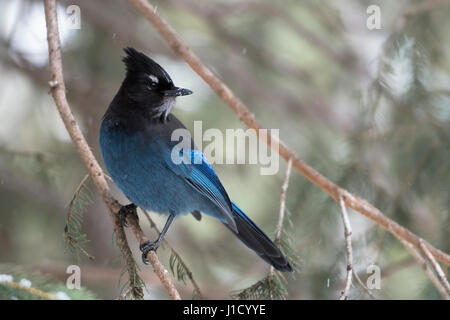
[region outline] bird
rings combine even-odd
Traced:
[[[201,151],[195,145],[191,137],[191,149],[178,152],[180,157],[187,157],[194,161],[173,161],[172,153],[178,142],[171,139],[172,132],[177,129],[187,129],[180,120],[171,113],[176,98],[192,94],[191,90],[175,86],[170,76],[159,64],[143,53],[131,47],[123,48],[126,55],[122,59],[126,68],[125,78],[105,113],[100,126],[99,137],[100,152],[107,171],[117,187],[128,199],[131,203],[120,208],[118,215],[126,226],[126,215],[131,214],[137,216],[137,207],[168,217],[157,241],[145,241],[140,244],[143,262],[148,263],[146,257],[148,252],[158,248],[175,217],[183,216],[191,213],[199,220],[202,213],[217,219],[248,247],[277,270],[284,272],[293,272],[293,268],[281,251],[274,243],[229,197],[213,168]]]

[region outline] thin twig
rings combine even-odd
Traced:
[[[444,300],[449,300],[450,298],[450,297],[445,288],[436,276],[429,267],[426,261],[418,251],[412,244],[405,241],[406,240],[401,240],[404,245],[411,254],[416,261],[421,267],[429,278]]]
[[[267,143],[270,147],[278,152],[286,160],[292,158],[294,168],[311,182],[316,185],[329,195],[337,202],[341,196],[345,196],[344,202],[346,206],[365,216],[373,221],[381,227],[385,229],[401,240],[404,240],[419,249],[419,242],[420,238],[408,229],[402,226],[385,216],[381,211],[365,200],[352,194],[346,190],[333,183],[298,157],[296,153],[281,142],[270,135],[266,135],[261,131],[262,127],[253,115],[240,99],[237,98],[227,85],[226,85],[208,68],[204,65],[198,57],[184,42],[175,32],[170,25],[156,13],[154,7],[146,1],[142,0],[129,0],[156,29],[178,55],[187,62],[196,73],[200,75],[203,79],[216,93],[240,118],[248,127],[256,130],[258,137]],[[426,243],[430,251],[436,259],[450,266],[450,255]]]
[[[286,169],[285,178],[281,188],[282,190],[280,198],[280,207],[278,220],[277,224],[275,240],[275,244],[279,246],[281,242],[282,231],[283,227],[285,212],[285,206],[287,190],[288,188],[292,165],[292,159],[289,159]],[[270,269],[269,275],[273,275],[275,270],[273,266],[271,266]]]
[[[344,234],[346,242],[347,267],[347,272],[346,283],[345,287],[340,296],[340,300],[347,300],[349,291],[352,284],[353,266],[353,261],[352,244],[351,239],[352,231],[349,219],[344,201],[344,196],[341,196],[339,200],[341,216],[343,222],[344,228]]]
[[[426,245],[423,241],[422,242],[421,240],[420,245],[425,256],[434,268],[435,272],[437,275],[443,286],[447,291],[447,292],[450,296],[450,285],[441,267],[434,257],[433,256],[428,249]]]
[[[370,290],[364,283],[359,276],[355,270],[353,270],[353,275],[357,281],[368,295],[373,299],[375,300],[376,298]]]
[[[163,243],[170,249],[172,254],[177,258],[178,262],[182,265],[185,270],[188,277],[193,286],[198,298],[202,300],[203,296],[200,289],[193,276],[193,272],[189,269],[187,265],[178,253],[170,244],[166,239],[163,239]],[[151,228],[155,229],[155,230],[159,236],[161,232],[160,231],[156,224],[151,218],[147,211],[143,209],[143,212],[150,224]]]
[[[136,278],[137,272],[130,248],[120,220],[117,213],[122,206],[112,197],[102,169],[93,154],[72,113],[66,97],[66,92],[63,74],[62,62],[55,0],[45,0],[44,2],[50,65],[52,79],[49,83],[54,101],[66,128],[90,175],[98,192],[108,209],[108,211],[113,223],[118,245],[125,259],[130,279]],[[151,252],[147,255],[155,271],[169,295],[173,299],[180,299],[180,295],[176,289],[171,278],[156,256],[155,252]],[[136,225],[130,225],[138,241],[142,239],[143,234],[136,220],[132,222]],[[143,295],[142,288],[135,287],[134,294]]]
[[[291,174],[292,163],[292,159],[289,159],[287,165],[285,176],[285,179],[282,186],[282,190],[280,198],[280,208],[278,221],[277,225],[275,243],[279,245],[281,239],[283,224],[284,223],[285,209],[286,196],[289,183],[290,174]]]
[[[292,164],[292,159],[289,159],[287,164],[284,182],[283,182],[281,190],[279,215],[277,224],[275,240],[275,244],[279,246],[281,245],[281,240],[284,221],[285,213],[285,208],[286,196],[289,184],[289,180],[291,172]],[[270,266],[269,276],[269,281],[272,280],[276,269],[272,266]],[[272,286],[269,286],[270,299],[273,299]]]
[[[89,259],[94,261],[95,257],[87,252],[86,249],[83,248],[76,239],[73,238],[69,232],[65,229],[65,236],[70,243],[75,247],[84,255]]]

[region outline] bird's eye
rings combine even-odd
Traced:
[[[148,90],[152,91],[156,89],[158,85],[158,83],[150,81],[147,85]]]
[[[159,81],[157,77],[153,75],[149,75],[148,77],[150,81],[150,87],[152,88],[156,88],[158,85]]]

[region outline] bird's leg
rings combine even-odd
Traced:
[[[175,216],[174,214],[170,214],[163,228],[163,229],[158,238],[155,242],[148,241],[140,243],[140,249],[142,252],[142,259],[144,263],[144,264],[148,264],[149,262],[147,258],[146,258],[149,251],[156,251],[160,245],[165,235]]]
[[[137,208],[138,207],[134,204],[133,203],[126,205],[121,207],[121,208],[118,213],[118,216],[121,221],[123,226],[128,227],[128,224],[126,220],[127,215],[131,214],[131,215],[135,216],[138,221]]]

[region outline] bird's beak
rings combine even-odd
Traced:
[[[191,90],[183,88],[175,87],[174,88],[169,90],[165,90],[163,93],[164,96],[182,96],[189,95],[193,93]]]

